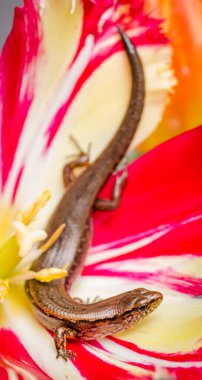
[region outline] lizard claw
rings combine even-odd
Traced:
[[[80,303],[84,303],[84,302],[81,298],[77,297],[75,297],[73,298],[75,302]]]
[[[67,363],[68,358],[69,359],[75,360],[77,354],[71,350],[67,350],[59,349],[57,352],[56,360],[57,359],[60,357],[62,357]]]

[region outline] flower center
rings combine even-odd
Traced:
[[[28,269],[31,265],[34,259],[48,250],[56,241],[62,233],[65,227],[65,224],[60,225],[56,230],[43,245],[32,253],[32,259],[29,260],[29,253],[32,251],[33,247],[37,242],[42,241],[47,238],[47,233],[43,230],[38,230],[30,231],[27,225],[29,225],[38,212],[43,208],[51,196],[49,191],[44,191],[37,199],[31,207],[23,212],[18,213],[20,220],[16,220],[12,222],[12,226],[15,232],[9,239],[15,242],[15,246],[17,250],[17,259],[14,260],[14,264],[10,269],[10,275],[6,275],[6,278],[0,278],[0,302],[3,303],[7,298],[9,291],[9,284],[31,279],[35,279],[42,282],[47,282],[64,277],[67,273],[66,268],[56,268],[58,267],[44,268],[37,272]],[[3,246],[2,251],[5,255],[5,246]],[[10,259],[7,251],[6,260]],[[10,244],[11,250],[10,254],[12,254],[12,244]],[[5,245],[9,246],[6,241]],[[0,257],[1,255],[1,247],[0,249]],[[4,258],[4,266],[5,264],[5,257]]]

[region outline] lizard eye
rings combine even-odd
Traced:
[[[145,306],[141,306],[139,309],[142,311],[146,311],[147,307],[146,304]]]

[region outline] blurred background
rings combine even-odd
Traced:
[[[22,1],[18,0],[1,0],[0,3],[0,26],[1,24],[0,33],[0,49],[1,51],[4,42],[10,30],[12,25],[13,15],[13,10],[15,6],[19,6],[22,5]]]
[[[150,149],[156,145],[183,132],[202,124],[202,109],[201,105],[202,99],[202,73],[201,69],[202,61],[202,57],[201,53],[202,49],[202,0],[145,0],[145,10],[155,17],[164,19],[163,28],[173,50],[172,59],[172,66],[174,70],[177,81],[177,85],[170,97],[170,102],[165,110],[162,120],[147,141],[146,140],[140,150],[144,151]]]

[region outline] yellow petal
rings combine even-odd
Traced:
[[[17,241],[16,236],[14,235],[9,238],[0,248],[0,277],[6,278],[6,277],[10,276],[10,274],[19,263],[21,259],[20,260],[19,253],[19,245]]]
[[[196,298],[196,299],[176,294],[169,295],[164,293],[164,299],[159,308],[139,325],[135,326],[131,330],[127,330],[121,333],[117,334],[119,338],[136,344],[144,349],[157,352],[171,353],[176,352],[186,353],[199,349],[201,345],[202,324],[201,307],[201,300]]]
[[[75,153],[71,142],[64,138],[66,131],[71,129],[82,145],[83,150],[87,148],[90,141],[92,145],[91,156],[92,161],[101,153],[116,132],[124,116],[128,106],[131,84],[131,79],[130,70],[125,52],[119,52],[105,60],[99,68],[94,71],[83,86],[81,90],[77,95],[69,110],[66,118],[64,118],[61,128],[58,134],[58,139],[60,139],[60,144],[58,150],[65,152]],[[176,82],[170,69],[168,69],[170,62],[171,51],[169,47],[165,46],[160,48],[146,47],[138,49],[144,65],[147,91],[146,96],[144,113],[131,147],[137,146],[152,133],[161,119],[165,106],[168,100],[168,93],[170,89]],[[107,81],[102,79],[107,77]]]
[[[39,88],[37,92],[37,96],[40,97],[44,104],[46,101],[42,96],[49,94],[61,78],[72,59],[77,49],[81,33],[82,27],[83,7],[80,0],[76,0],[76,6],[72,15],[72,11],[73,7],[71,1],[57,1],[47,0],[42,14],[42,18],[44,38],[44,47],[46,54],[45,66],[41,65]]]

